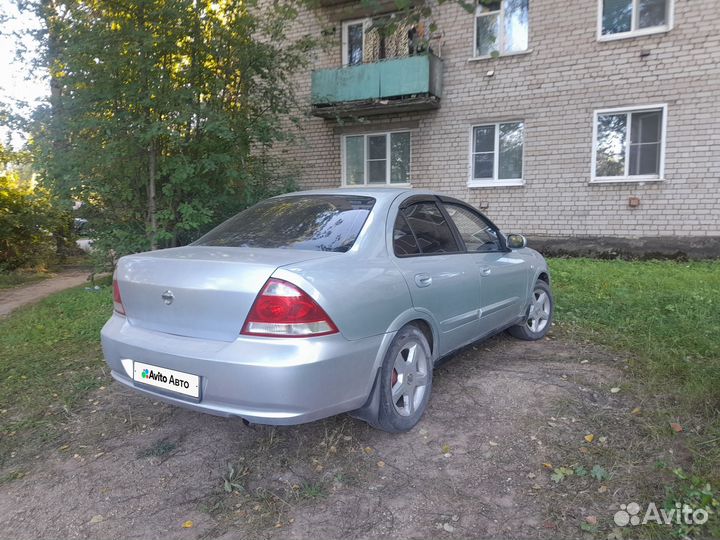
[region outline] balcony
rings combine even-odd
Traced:
[[[312,115],[328,118],[375,115],[436,109],[440,107],[440,100],[442,93],[442,59],[432,54],[423,54],[334,69],[317,70],[312,73]]]
[[[359,8],[362,12],[367,13],[372,12],[377,13],[398,10],[394,0],[376,0],[365,5],[365,2],[357,2],[357,0],[316,0],[317,5],[322,8],[341,6],[347,4],[354,4],[355,11]]]

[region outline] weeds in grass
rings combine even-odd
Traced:
[[[244,490],[244,486],[241,480],[248,475],[250,471],[248,467],[243,465],[234,465],[228,462],[227,467],[227,472],[223,477],[223,488],[226,493],[231,493],[235,491],[239,492]]]
[[[273,425],[266,431],[268,431],[267,435],[260,437],[257,442],[258,450],[263,453],[270,452],[275,446],[279,445],[282,441],[281,437],[278,435],[277,430]]]
[[[708,513],[708,519],[706,523],[700,524],[685,523],[682,519],[679,523],[673,522],[674,535],[680,538],[700,538],[704,537],[711,538],[720,538],[720,492],[704,479],[697,476],[688,475],[680,468],[676,468],[671,471],[678,481],[667,489],[665,504],[665,509],[669,511],[676,508],[689,508],[694,510],[703,509]]]
[[[590,471],[582,464],[575,463],[570,465],[564,466],[554,467],[550,476],[550,479],[557,484],[562,482],[568,478],[574,476],[579,478],[583,478],[589,475],[598,482],[602,482],[610,479],[611,477],[610,473],[603,467],[601,465],[595,464]]]
[[[202,509],[229,523],[236,519],[242,519],[257,526],[278,526],[290,508],[322,499],[330,495],[331,491],[340,489],[352,482],[357,482],[363,461],[346,459],[357,451],[353,446],[352,426],[357,422],[344,418],[333,418],[316,423],[315,429],[304,431],[272,427],[256,427],[257,436],[253,444],[228,464],[225,472],[222,476],[221,488],[207,500]],[[287,440],[300,435],[301,440]]]
[[[323,484],[318,482],[314,482],[310,483],[305,483],[299,488],[298,495],[300,499],[317,499],[324,498],[328,495],[327,490]]]
[[[138,452],[138,457],[144,458],[155,457],[159,458],[167,456],[177,448],[177,443],[173,442],[166,438],[157,441],[147,449]]]

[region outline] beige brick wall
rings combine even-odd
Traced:
[[[373,131],[373,125],[413,121],[418,125],[412,132],[412,186],[449,193],[479,206],[504,229],[537,236],[598,235],[628,237],[720,235],[720,9],[720,0],[674,0],[674,28],[667,33],[603,42],[596,40],[597,0],[530,0],[530,53],[471,62],[474,16],[451,2],[435,9],[433,16],[443,34],[444,88],[440,110],[369,118],[367,131]],[[668,107],[664,182],[590,184],[594,109],[666,103]],[[468,188],[470,125],[506,119],[525,120],[524,186]],[[341,171],[341,136],[336,122],[307,116],[299,141],[282,152],[302,169],[302,187],[339,187]],[[321,8],[302,15],[296,32],[318,34],[321,29],[336,28],[334,43],[312,60],[314,68],[340,66],[340,20],[356,15],[354,2],[331,8]],[[297,78],[300,95],[309,102],[310,72]],[[633,209],[627,204],[630,196],[640,197],[641,205]],[[641,51],[650,53],[641,59]]]

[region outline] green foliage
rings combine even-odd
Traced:
[[[44,267],[53,262],[57,254],[62,255],[63,246],[72,239],[72,218],[70,214],[59,209],[57,202],[47,190],[35,186],[31,178],[23,178],[18,168],[18,155],[8,151],[0,145],[0,221],[0,271],[6,272],[29,266]]]
[[[688,524],[682,520],[678,523],[673,522],[674,536],[681,538],[720,538],[720,492],[708,482],[702,478],[688,475],[681,468],[677,468],[672,471],[676,479],[676,483],[667,489],[667,495],[664,507],[667,511],[679,508],[689,508],[694,510],[703,509],[708,513],[708,521],[703,524]]]
[[[248,475],[249,471],[248,466],[238,465],[238,466],[228,463],[227,466],[227,474],[223,476],[223,488],[226,493],[231,493],[235,491],[240,492],[244,490],[243,478]]]
[[[67,198],[84,201],[95,248],[102,252],[124,253],[187,243],[233,213],[269,195],[288,189],[293,175],[282,162],[268,158],[268,148],[288,141],[288,128],[301,114],[294,95],[293,74],[306,63],[315,40],[305,37],[293,42],[286,34],[298,13],[291,3],[236,0],[95,0],[60,4],[38,2],[33,6],[48,28],[43,41],[53,89],[50,109],[37,111],[33,149],[50,183]]]
[[[598,481],[601,481],[609,479],[609,475],[605,469],[599,465],[594,465],[591,471],[588,471],[586,467],[580,464],[572,464],[574,465],[554,467],[550,476],[554,483],[559,483],[572,476],[580,478],[587,476],[589,474]]]
[[[587,469],[583,466],[579,465],[574,468],[574,472],[576,476],[581,477],[585,477],[588,473]]]
[[[566,478],[573,475],[574,473],[573,469],[566,467],[556,467],[550,477],[555,483],[560,483]]]
[[[596,464],[592,468],[590,472],[591,476],[599,482],[610,479],[610,475],[605,468],[601,466]]]

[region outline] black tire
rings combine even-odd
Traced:
[[[426,338],[422,331],[414,325],[407,325],[398,332],[387,352],[380,370],[379,382],[374,390],[379,393],[379,401],[377,422],[371,422],[375,427],[391,433],[407,432],[417,424],[426,409],[432,387],[433,363],[430,347]],[[398,373],[395,365],[402,365],[400,358],[407,359],[413,346],[413,361],[407,362],[406,373]],[[393,396],[393,387],[397,394],[401,391],[408,394],[400,393],[400,398],[394,403]],[[425,384],[417,384],[423,380]],[[423,395],[417,395],[420,390]]]
[[[533,290],[531,303],[528,309],[528,313],[525,319],[522,323],[508,329],[508,333],[516,338],[529,341],[533,341],[541,339],[546,336],[551,327],[554,313],[554,301],[550,287],[545,281],[539,280],[535,284]],[[537,302],[543,293],[546,295],[548,308],[545,314],[547,318],[543,320],[544,324],[536,326],[537,330],[533,330],[533,325],[531,321],[535,320],[535,316],[540,312],[537,311]],[[543,315],[538,316],[543,318]]]

